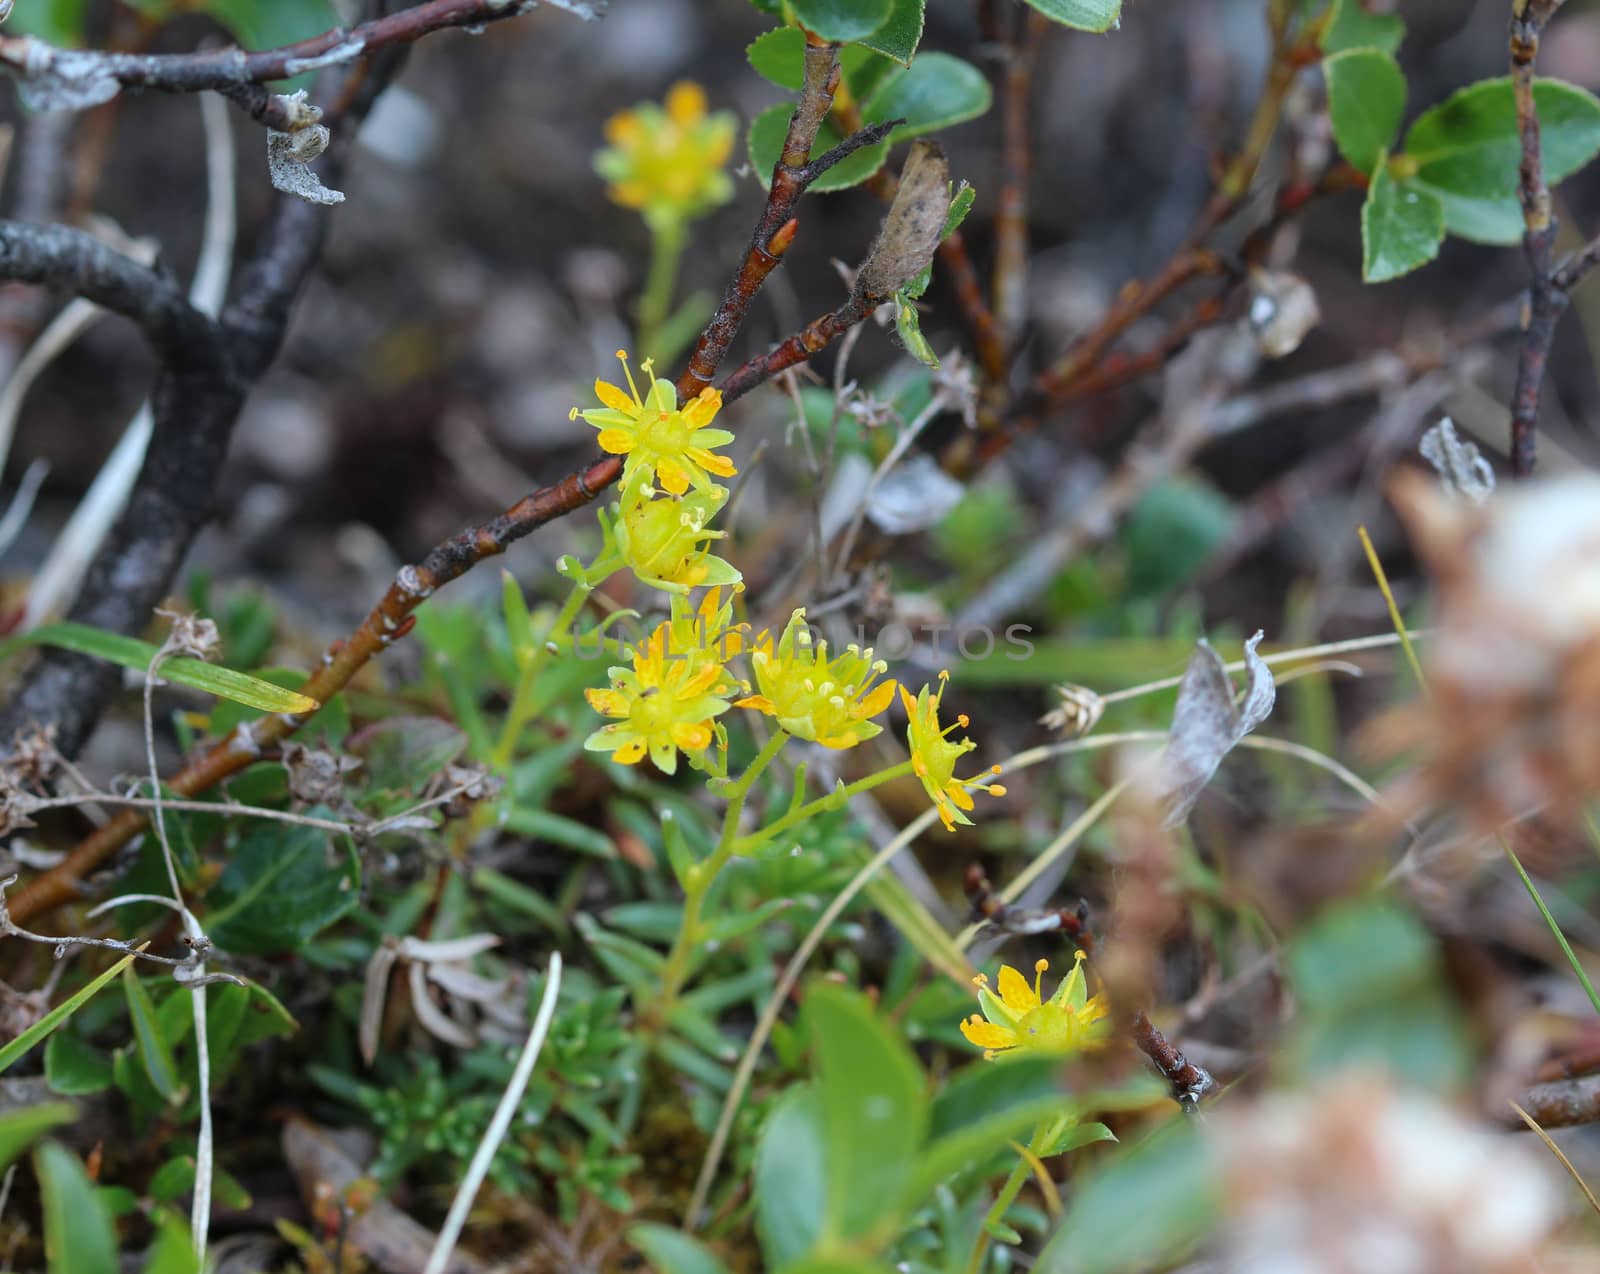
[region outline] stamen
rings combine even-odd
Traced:
[[[643,404],[641,397],[638,391],[628,364],[628,358],[626,350],[618,349],[615,354],[621,362],[630,392],[637,406],[642,408]]]

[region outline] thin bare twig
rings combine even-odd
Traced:
[[[1552,256],[1557,226],[1551,211],[1550,193],[1544,177],[1539,119],[1534,94],[1534,67],[1543,30],[1565,0],[1514,0],[1509,39],[1511,71],[1521,151],[1518,192],[1524,218],[1524,248],[1531,274],[1527,319],[1519,354],[1511,407],[1511,458],[1513,475],[1524,479],[1532,474],[1536,460],[1536,428],[1541,390],[1557,326],[1569,303],[1568,291],[1553,281]]]

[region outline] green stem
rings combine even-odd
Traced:
[[[491,753],[490,764],[498,771],[507,771],[524,728],[536,717],[539,705],[535,696],[536,681],[549,653],[548,645],[552,641],[564,638],[593,590],[593,581],[575,583],[564,605],[550,626],[536,641],[529,657],[520,669],[516,686],[499,739]]]
[[[663,1023],[686,982],[694,950],[703,937],[702,913],[705,900],[717,876],[736,853],[739,845],[737,829],[747,797],[760,775],[777,756],[791,736],[780,728],[768,741],[742,775],[727,787],[728,803],[718,844],[706,860],[689,868],[684,882],[685,898],[682,922],[663,969],[660,1001],[655,1019]]]
[[[652,225],[651,260],[645,288],[638,305],[639,330],[638,338],[641,355],[648,357],[652,355],[669,312],[680,261],[686,244],[685,226],[681,221],[674,220]]]
[[[965,1269],[967,1274],[979,1274],[991,1239],[992,1228],[999,1227],[1031,1172],[1031,1163],[1027,1157],[1019,1155],[1018,1160],[985,1217],[976,1237]],[[1050,1120],[1037,1126],[1027,1148],[1037,1157]]]
[[[913,761],[909,760],[834,790],[785,814],[768,826],[740,839],[735,843],[734,852],[740,855],[748,855],[776,836],[823,811],[839,808],[851,797],[913,772]]]

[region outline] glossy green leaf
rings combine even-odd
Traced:
[[[629,1241],[648,1258],[657,1274],[727,1274],[727,1267],[699,1242],[675,1228],[658,1224],[645,1223],[632,1226],[628,1232]]]
[[[1468,85],[1417,118],[1405,137],[1405,156],[1416,164],[1416,182],[1435,194],[1443,208],[1448,231],[1475,241],[1504,244],[1520,240],[1523,227],[1517,196],[1520,147],[1513,90],[1508,76]],[[1546,182],[1553,186],[1583,167],[1600,151],[1600,99],[1577,86],[1543,78],[1535,82],[1534,97],[1540,118],[1542,155]]]
[[[752,68],[764,78],[778,87],[797,92],[803,87],[804,32],[795,27],[779,27],[762,34],[746,48],[746,56]]]
[[[903,297],[896,297],[896,332],[907,353],[928,367],[938,369],[940,362],[931,345],[921,331],[919,315],[915,303]]]
[[[848,1241],[886,1224],[889,1201],[900,1198],[913,1171],[916,1154],[922,1143],[928,1119],[921,1069],[899,1036],[880,1021],[867,997],[840,987],[821,983],[806,996],[805,1013],[812,1037],[827,1164],[827,1224],[830,1232]]]
[[[74,1122],[78,1115],[78,1108],[70,1102],[48,1102],[0,1112],[0,1170],[7,1168],[43,1134],[53,1128]]]
[[[336,694],[312,714],[295,733],[296,741],[309,746],[337,747],[343,743],[351,728],[348,706],[344,694]],[[258,720],[268,711],[252,705],[225,701],[216,705],[209,717],[208,728],[211,735],[220,736],[243,722]],[[301,670],[277,667],[254,667],[250,675],[257,680],[292,691],[304,683],[307,675]]]
[[[888,21],[893,7],[893,0],[789,0],[796,20],[805,28],[826,40],[841,43],[860,40],[876,31]]]
[[[131,967],[124,971],[123,984],[139,1059],[153,1088],[162,1099],[173,1102],[186,1095],[182,1088],[171,1043],[164,1034],[158,1021],[154,1004],[147,988]]]
[[[199,1274],[200,1267],[187,1224],[179,1217],[164,1209],[156,1210],[157,1237],[148,1254],[141,1274]]]
[[[1397,183],[1381,160],[1370,185],[1362,211],[1363,277],[1366,282],[1377,283],[1399,277],[1434,259],[1445,234],[1443,207],[1431,192],[1412,183]]]
[[[985,114],[992,104],[992,88],[980,69],[961,59],[942,52],[926,52],[917,58],[908,69],[897,69],[886,76],[863,109],[863,119],[870,124],[898,118],[907,121],[891,133],[890,141],[898,141],[959,124]]]
[[[207,932],[220,949],[239,953],[262,954],[293,950],[354,908],[358,894],[359,869],[353,849],[335,847],[328,833],[313,828],[267,822],[252,829],[233,854],[208,899]],[[316,806],[307,813],[327,818],[331,812]]]
[[[792,103],[779,103],[762,111],[751,123],[747,144],[751,164],[764,185],[770,185],[771,174],[781,154],[793,108]],[[821,193],[846,189],[865,181],[881,168],[888,154],[889,142],[885,140],[858,150],[820,176],[809,188],[810,192]],[[831,122],[825,120],[812,151],[812,158],[819,156],[839,143],[841,137]]]
[[[1212,1225],[1219,1203],[1219,1179],[1208,1148],[1189,1121],[1174,1121],[1124,1152],[1096,1174],[1074,1181],[1074,1191],[1059,1229],[1041,1253],[1034,1267],[1036,1274],[1127,1274],[1167,1266]]]
[[[32,1048],[67,1020],[102,988],[132,963],[134,956],[129,955],[95,978],[20,1034],[0,1048],[0,1074],[5,1071]]]
[[[104,1091],[112,1083],[112,1068],[110,1056],[70,1032],[58,1032],[50,1037],[45,1050],[45,1075],[52,1090],[63,1095],[86,1095]]]
[[[113,1222],[77,1156],[56,1143],[47,1142],[34,1153],[34,1164],[42,1200],[48,1274],[118,1274],[119,1267]]]
[[[1112,29],[1120,24],[1121,0],[1024,0],[1034,9],[1051,20],[1076,29],[1098,33]]]
[[[892,12],[886,21],[869,35],[860,38],[859,43],[903,65],[909,65],[920,42],[924,25],[926,0],[893,0]]]
[[[774,1106],[757,1142],[754,1176],[756,1224],[768,1268],[778,1268],[811,1252],[821,1235],[828,1190],[821,1099],[814,1085],[793,1085]]]
[[[161,678],[266,711],[281,713],[304,713],[319,707],[316,701],[246,674],[187,657],[166,658],[158,669]],[[43,626],[0,643],[0,661],[31,645],[46,645],[96,657],[142,672],[147,670],[160,647],[138,639],[102,631],[86,625],[65,622]]]
[[[1320,47],[1324,53],[1330,55],[1356,48],[1374,48],[1393,55],[1404,37],[1404,21],[1398,14],[1369,11],[1360,0],[1332,0],[1333,14],[1322,34]]]
[[[1356,48],[1331,56],[1324,61],[1330,116],[1335,138],[1346,160],[1362,172],[1370,174],[1380,157],[1395,143],[1406,101],[1406,82],[1393,56],[1373,48]]]

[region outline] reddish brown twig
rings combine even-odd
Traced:
[[[498,516],[439,543],[418,565],[403,567],[382,599],[350,637],[333,645],[300,690],[323,704],[344,688],[359,669],[414,625],[413,611],[436,590],[544,524],[585,505],[621,474],[621,457],[608,456],[550,486],[534,492]],[[144,827],[144,814],[131,809],[117,816],[82,842],[58,865],[28,883],[10,902],[11,916],[21,924],[77,896],[80,882]],[[240,725],[170,780],[169,787],[180,797],[195,796],[258,759],[263,750],[290,736],[309,716],[282,713]]]
[[[767,203],[754,232],[744,260],[718,308],[697,341],[686,368],[676,383],[680,401],[692,398],[712,382],[759,289],[792,244],[798,225],[791,214],[796,203],[820,171],[809,163],[811,150],[832,102],[839,82],[839,47],[808,36],[801,98],[792,116],[779,159],[772,174]]]
[[[1185,1112],[1193,1112],[1203,1096],[1215,1086],[1214,1078],[1203,1068],[1189,1061],[1180,1050],[1173,1046],[1142,1010],[1135,1015],[1132,1027],[1132,1041],[1145,1054],[1172,1089],[1173,1096]]]
[[[1600,1075],[1589,1075],[1578,1078],[1556,1080],[1534,1085],[1519,1099],[1519,1103],[1540,1126],[1546,1129],[1600,1123]],[[1514,1122],[1508,1117],[1505,1121],[1511,1126],[1522,1127],[1520,1120]]]
[[[430,0],[346,29],[336,28],[309,39],[275,49],[247,52],[231,47],[186,53],[150,54],[59,49],[30,36],[0,37],[0,64],[18,77],[27,93],[42,104],[85,105],[106,100],[121,88],[150,88],[170,92],[219,91],[240,102],[253,117],[274,128],[287,129],[293,122],[280,102],[251,90],[251,86],[281,80],[325,66],[342,64],[388,47],[410,43],[435,31],[455,27],[474,27],[522,14],[525,6],[500,0]]]
[[[1568,305],[1568,292],[1554,281],[1551,261],[1557,225],[1551,213],[1550,195],[1543,173],[1540,127],[1533,91],[1534,71],[1542,30],[1565,0],[1515,0],[1510,27],[1509,48],[1521,151],[1518,189],[1525,223],[1524,248],[1531,272],[1528,315],[1519,354],[1511,407],[1511,459],[1513,475],[1524,478],[1531,475],[1536,461],[1536,430],[1541,389],[1556,328]]]
[[[1028,8],[1022,18],[1022,39],[1008,45],[1001,83],[1002,171],[994,218],[995,250],[993,277],[993,309],[1002,343],[1007,348],[1013,347],[1025,321],[1028,231],[1028,186],[1031,168],[1031,131],[1029,125],[1029,98],[1038,47],[1045,38],[1049,23],[1037,12]]]

